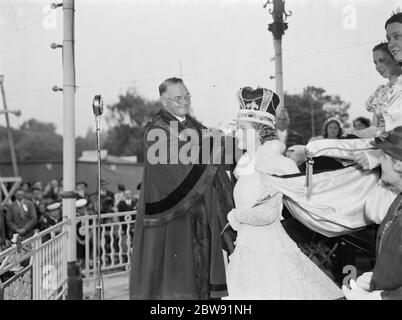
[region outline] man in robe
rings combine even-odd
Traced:
[[[222,164],[217,161],[224,152],[221,144],[214,146],[210,137],[202,135],[206,128],[190,115],[191,105],[191,96],[183,81],[177,78],[171,78],[164,81],[159,87],[161,109],[148,124],[145,134],[145,164],[135,228],[130,283],[130,299],[203,299],[218,299],[227,295],[224,254],[223,249],[229,254],[233,251],[235,233],[231,228],[223,229],[227,223],[227,213],[234,207],[233,198],[233,186]],[[187,161],[189,146],[192,152],[192,161]],[[203,161],[205,155],[215,154],[207,161]],[[202,143],[206,139],[211,142],[206,144]],[[210,153],[206,147],[212,145]],[[184,137],[190,134],[190,141]]]

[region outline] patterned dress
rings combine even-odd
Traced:
[[[366,107],[367,111],[374,113],[377,117],[378,121],[378,126],[379,128],[387,131],[391,130],[397,126],[402,125],[402,75],[398,77],[397,81],[393,84],[389,83],[385,85],[380,85],[372,95],[368,99],[366,102]]]
[[[280,219],[282,208],[282,194],[265,180],[270,176],[262,174],[258,171],[253,169],[253,160],[245,170],[246,174],[241,174],[235,187],[234,196],[236,207],[236,218],[240,222],[237,232],[236,246],[233,253],[229,258],[229,263],[227,269],[227,282],[229,299],[262,299],[267,300],[276,299],[294,299],[305,300],[336,299],[343,296],[341,291],[331,279],[308,258],[302,253],[295,243],[288,235],[282,226]],[[290,159],[282,157],[285,162]],[[240,158],[239,165],[243,162]]]

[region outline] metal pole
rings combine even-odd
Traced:
[[[63,21],[64,25],[63,30],[63,190],[65,193],[63,200],[63,217],[68,217],[70,224],[69,224],[67,257],[68,277],[68,288],[67,299],[72,300],[82,299],[82,277],[76,260],[76,215],[75,198],[74,194],[75,190],[76,161],[75,156],[75,93],[76,89],[75,76],[74,49],[74,0],[63,0]]]
[[[280,102],[279,107],[283,107],[284,105],[283,83],[283,69],[282,71],[283,66],[282,61],[282,40],[280,39],[274,39],[275,62],[275,74],[276,88],[276,92],[280,99]]]
[[[264,7],[265,9],[268,5],[272,5],[272,8],[269,9],[269,12],[272,16],[274,20],[270,25],[269,23],[268,30],[272,32],[274,39],[275,63],[276,92],[280,99],[279,108],[284,108],[285,102],[284,104],[283,81],[283,74],[282,51],[282,37],[284,34],[286,29],[288,28],[287,23],[284,22],[288,16],[292,14],[291,12],[287,13],[285,9],[285,0],[269,0],[265,3]]]
[[[5,92],[4,87],[4,75],[0,75],[0,82],[1,90],[3,101],[3,105],[5,112],[6,121],[8,137],[8,141],[10,149],[11,161],[12,161],[13,173],[15,177],[19,176],[19,172],[16,158],[15,147],[13,139],[12,134],[10,123],[8,110],[7,108]]]
[[[100,132],[100,117],[103,112],[103,101],[100,95],[95,95],[93,102],[93,111],[95,116],[96,124],[96,134],[97,156],[97,168],[98,172],[97,177],[97,214],[98,212],[97,221],[97,236],[96,259],[96,273],[95,298],[100,301],[103,297],[103,283],[101,271],[101,260],[100,251],[101,247],[100,243],[101,239],[101,155]]]
[[[311,123],[312,137],[316,136],[315,135],[315,130],[314,113],[314,108],[313,103],[314,102],[310,101],[311,117]]]
[[[96,282],[96,288],[95,297],[98,301],[102,299],[103,291],[103,287],[101,269],[101,259],[100,254],[101,254],[100,250],[101,248],[100,244],[101,238],[101,157],[100,136],[100,132],[99,117],[97,120],[96,136],[97,150],[97,168],[98,172],[97,179],[98,197],[97,202],[97,209],[98,213],[97,222],[97,256],[96,254],[97,259],[96,264],[97,269]]]

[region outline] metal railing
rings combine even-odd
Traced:
[[[100,237],[100,255],[102,276],[106,277],[110,275],[115,275],[123,273],[127,273],[131,265],[131,249],[132,245],[136,211],[128,211],[126,212],[120,212],[101,214]],[[83,265],[84,285],[88,286],[91,282],[95,286],[96,264],[97,232],[97,215],[84,215],[77,218],[77,246],[81,246],[81,250],[85,253],[83,259]]]
[[[15,235],[13,245],[0,253],[0,287],[1,294],[0,299],[17,299],[48,300],[65,298],[67,291],[67,250],[68,232],[66,228],[70,220],[65,220],[41,232],[37,232],[31,237],[21,242]]]
[[[65,299],[67,292],[67,256],[68,232],[66,227],[71,220],[65,220],[41,232],[37,232],[31,237],[23,241],[14,241],[12,246],[0,252],[0,299],[25,299],[38,300]],[[136,211],[101,214],[100,237],[100,253],[102,276],[104,277],[127,273],[131,265],[131,253]],[[97,235],[97,215],[85,215],[77,217],[77,250],[80,246],[81,257],[76,258],[82,262],[82,273],[84,277],[84,285],[89,286],[92,282],[95,287],[96,261]]]

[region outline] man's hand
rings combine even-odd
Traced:
[[[365,272],[367,273],[363,273],[360,277],[357,278],[356,283],[357,287],[358,287],[366,291],[369,291],[371,281],[373,274],[373,272]]]
[[[369,161],[367,155],[363,152],[357,154],[354,160],[361,168],[365,170],[369,170]]]

